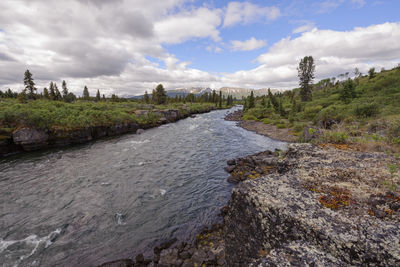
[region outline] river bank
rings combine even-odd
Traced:
[[[187,118],[196,114],[206,113],[216,109],[216,106],[205,106],[200,109],[192,109],[186,105],[181,109],[170,109],[160,110],[156,109],[136,110],[132,111],[139,119],[133,122],[122,122],[111,124],[109,123],[100,125],[92,126],[70,128],[52,127],[46,129],[42,129],[34,126],[23,126],[16,129],[7,137],[0,138],[0,157],[22,152],[28,152],[58,147],[63,147],[72,145],[85,143],[102,138],[116,136],[128,133],[142,133],[144,130],[160,126],[164,124],[175,122],[181,119]],[[148,117],[152,119],[140,119],[140,117]]]
[[[154,258],[146,260],[139,254],[136,261],[127,260],[104,264],[103,266],[302,266],[313,264],[317,266],[395,266],[400,264],[400,225],[400,193],[385,182],[394,178],[386,167],[396,163],[396,159],[382,153],[366,153],[305,144],[290,144],[287,151],[267,151],[228,161],[227,172],[238,179],[230,181],[240,183],[234,188],[227,206],[221,209],[223,223],[212,226],[198,234],[193,244],[178,243],[176,239],[154,248]]]
[[[256,133],[262,135],[266,136],[275,140],[292,143],[297,141],[298,137],[293,134],[290,129],[284,128],[279,128],[274,125],[270,124],[266,124],[262,122],[258,121],[251,121],[242,119],[243,114],[242,110],[239,110],[226,116],[226,120],[237,121],[237,125],[245,129]]]

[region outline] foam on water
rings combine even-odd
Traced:
[[[9,253],[13,252],[7,249],[12,245],[16,244],[25,245],[29,247],[32,247],[29,253],[24,255],[20,255],[18,262],[15,263],[14,266],[18,266],[19,265],[21,261],[30,257],[35,254],[40,245],[44,245],[44,248],[48,248],[50,245],[54,243],[56,239],[60,234],[62,230],[59,228],[52,232],[48,235],[43,237],[39,237],[35,234],[30,235],[27,237],[23,239],[19,240],[4,240],[0,238],[0,255],[3,253],[7,254],[7,252]]]

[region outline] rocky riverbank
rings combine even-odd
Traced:
[[[398,163],[398,159],[382,153],[367,153],[348,150],[341,150],[326,146],[318,146],[307,144],[289,144],[287,151],[266,151],[242,158],[230,160],[225,170],[230,174],[228,180],[239,184],[233,191],[229,204],[220,211],[224,222],[201,232],[193,244],[179,243],[175,240],[162,244],[154,249],[154,258],[145,260],[141,254],[136,257],[136,261],[127,260],[104,264],[103,266],[398,266],[400,262],[400,193],[397,187],[399,176],[397,169],[393,172],[391,166]]]
[[[266,124],[262,122],[258,121],[250,121],[242,119],[243,114],[242,110],[241,110],[228,114],[224,119],[231,121],[237,121],[237,125],[245,129],[256,133],[262,135],[266,136],[275,140],[286,142],[296,142],[298,138],[292,133],[290,129],[284,128],[282,129],[270,124]]]
[[[21,152],[27,152],[56,147],[60,147],[84,143],[101,138],[115,136],[127,133],[141,133],[145,129],[160,126],[160,125],[177,121],[199,113],[205,113],[215,109],[215,106],[204,110],[195,112],[193,111],[181,112],[177,109],[157,110],[136,110],[135,114],[139,116],[148,116],[151,111],[151,116],[158,116],[158,121],[151,123],[130,122],[107,125],[103,125],[88,127],[74,129],[54,128],[44,130],[33,127],[22,127],[14,131],[10,137],[4,139],[0,139],[0,156],[5,156]]]

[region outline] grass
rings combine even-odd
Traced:
[[[274,96],[282,105],[284,112],[274,109],[272,105],[261,106],[261,97],[256,97],[256,106],[244,112],[244,119],[255,120],[268,124],[289,128],[301,139],[302,132],[305,126],[311,126],[321,129],[321,134],[310,142],[319,143],[356,144],[367,149],[380,150],[400,151],[400,68],[380,72],[372,79],[366,76],[353,79],[355,85],[355,97],[345,101],[339,98],[344,87],[344,81],[333,84],[322,81],[314,85],[311,101],[301,102],[298,88]],[[266,104],[269,98],[265,95]]]
[[[26,103],[20,103],[15,99],[0,99],[0,138],[9,136],[17,129],[22,127],[29,126],[41,129],[74,129],[95,126],[105,126],[119,123],[130,122],[136,122],[140,124],[144,124],[157,122],[159,117],[151,112],[153,110],[153,106],[132,101],[120,102],[108,102],[104,101],[96,102],[78,100],[73,103],[66,103],[58,101],[40,100],[29,101]],[[178,109],[181,114],[186,114],[205,111],[215,104],[207,103],[174,103],[174,104],[155,106],[155,109]],[[135,110],[149,110],[150,112],[146,115],[136,115]]]

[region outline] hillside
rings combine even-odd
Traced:
[[[373,77],[367,76],[361,76],[357,78],[334,82],[333,80],[327,79],[320,81],[313,86],[311,101],[305,102],[300,101],[299,88],[272,96],[272,98],[267,96],[256,98],[255,107],[245,111],[244,119],[258,121],[268,124],[272,124],[280,128],[290,128],[298,137],[300,141],[326,142],[331,143],[352,144],[360,148],[370,149],[383,151],[388,150],[398,150],[400,143],[400,67],[374,74]],[[309,126],[313,127],[306,132],[303,130]]]

